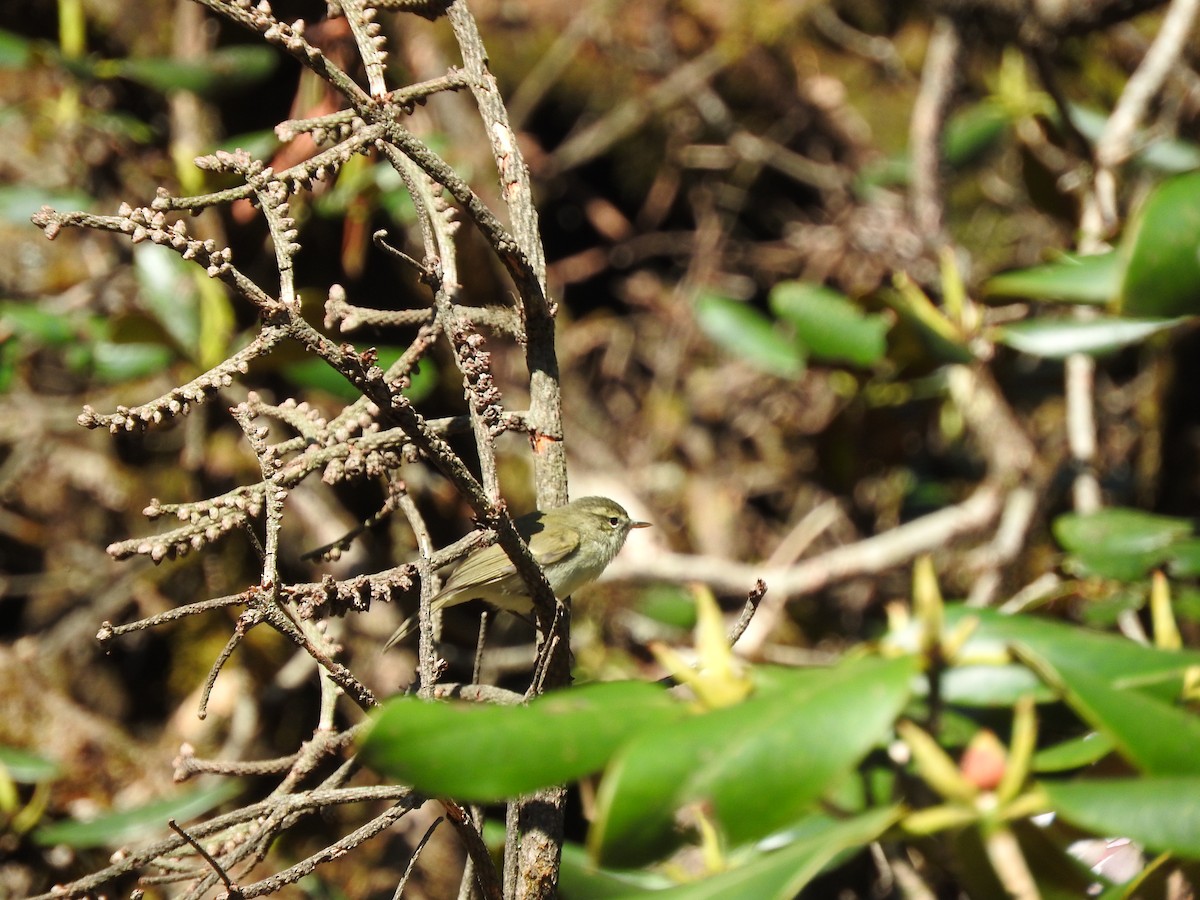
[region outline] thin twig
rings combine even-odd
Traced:
[[[928,236],[931,243],[941,243],[943,231],[943,200],[940,174],[942,157],[941,138],[961,67],[962,39],[957,24],[949,17],[939,16],[935,21],[928,43],[920,90],[914,104],[910,122],[910,203],[917,230]]]
[[[243,896],[240,890],[230,878],[225,870],[204,848],[201,844],[177,824],[174,818],[168,820],[168,827],[179,835],[205,860],[224,883],[229,900],[239,900]]]

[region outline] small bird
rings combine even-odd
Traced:
[[[514,525],[529,547],[533,557],[542,568],[556,597],[562,599],[597,578],[619,552],[632,529],[649,527],[651,523],[633,520],[622,506],[606,497],[588,496],[547,511],[535,511],[514,520]],[[494,544],[472,551],[459,565],[442,588],[431,600],[434,611],[481,598],[500,609],[522,614],[533,612],[533,604],[525,583],[500,546]],[[384,645],[385,652],[414,630],[418,620],[416,614],[405,620]]]

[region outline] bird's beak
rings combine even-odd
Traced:
[[[640,528],[651,527],[652,523],[641,521],[636,521],[632,523],[631,528]]]

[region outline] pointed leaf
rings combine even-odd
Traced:
[[[840,854],[860,849],[877,839],[899,816],[895,807],[873,811],[851,819],[839,821],[824,817],[823,827],[815,832],[768,853],[754,856],[752,860],[699,881],[665,890],[621,895],[622,900],[723,900],[727,898],[754,898],[758,900],[791,900]]]
[[[209,786],[148,803],[130,810],[108,814],[89,821],[64,821],[37,828],[32,834],[33,841],[40,846],[64,845],[78,849],[119,845],[148,837],[166,829],[168,820],[175,819],[182,822],[202,815],[241,792],[242,786],[239,781],[223,780]]]
[[[778,284],[770,291],[769,304],[774,314],[794,325],[797,338],[808,350],[812,356],[820,359],[870,367],[886,355],[886,335],[891,323],[883,316],[866,314],[844,294],[823,286],[806,282],[791,281]]]
[[[242,45],[217,49],[201,60],[189,61],[167,58],[148,58],[115,60],[109,63],[105,70],[158,91],[188,90],[210,98],[254,84],[268,77],[278,64],[278,54],[270,47],[254,45]]]
[[[1040,773],[1067,771],[1073,769],[1082,768],[1098,761],[1113,751],[1115,746],[1112,738],[1099,732],[1090,732],[1079,737],[1070,739],[1046,748],[1036,753],[1033,760],[1033,770]]]
[[[1064,691],[1067,702],[1085,722],[1112,740],[1117,752],[1140,770],[1153,775],[1200,775],[1200,755],[1195,751],[1200,744],[1200,717],[1134,690],[1116,688],[1102,678],[1094,675],[1078,664],[1065,663],[1061,658],[1053,663],[1024,648],[1020,654],[1048,676]]]
[[[805,361],[803,354],[795,344],[777,331],[773,323],[759,311],[747,304],[723,297],[707,294],[697,298],[695,308],[696,319],[701,329],[714,343],[765,372],[785,378],[799,377],[805,371]]]
[[[831,788],[885,736],[908,697],[918,665],[914,656],[886,660],[867,658],[844,663],[815,677],[809,671],[790,690],[779,685],[738,705],[680,721],[643,734],[620,751],[605,774],[598,793],[596,818],[589,836],[589,847],[601,864],[640,865],[667,854],[680,840],[675,818],[677,810],[698,803],[733,845],[756,839],[793,821]]]
[[[1043,782],[1041,786],[1055,810],[1067,820],[1100,836],[1124,836],[1156,851],[1171,852],[1187,858],[1200,858],[1200,801],[1200,777],[1142,778],[1082,780],[1066,783]]]
[[[1086,255],[1064,254],[1059,261],[1033,267],[1001,273],[990,278],[984,283],[984,291],[987,297],[1009,297],[1100,305],[1106,304],[1118,295],[1125,265],[1116,250],[1104,254]]]
[[[1101,356],[1143,341],[1154,334],[1169,330],[1189,320],[1188,318],[1154,319],[1137,319],[1111,318],[1085,320],[1039,317],[995,329],[995,340],[1020,351],[1041,358],[1061,359],[1075,353]]]
[[[1187,520],[1155,515],[1138,510],[1121,508],[1109,508],[1087,515],[1070,513],[1059,516],[1052,525],[1054,536],[1063,548],[1075,554],[1090,572],[1103,576],[1126,580],[1139,578],[1169,558],[1172,545],[1192,536],[1192,524]]]
[[[60,776],[61,772],[59,764],[42,756],[21,749],[0,745],[0,768],[4,769],[12,780],[19,783],[39,783],[53,780]]]
[[[1182,316],[1200,313],[1200,205],[1200,172],[1190,172],[1167,180],[1157,187],[1147,199],[1122,243],[1122,251],[1128,260],[1118,306],[1122,315],[1148,317]]]
[[[658,685],[631,681],[582,685],[545,694],[526,705],[500,706],[462,702],[428,702],[412,696],[396,697],[384,704],[360,747],[361,759],[375,770],[426,793],[482,802],[497,801],[582,777],[603,767],[618,747],[640,731],[687,715],[687,710]]]

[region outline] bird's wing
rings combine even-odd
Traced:
[[[469,588],[489,586],[515,575],[516,568],[498,544],[494,544],[468,556],[452,574],[439,595],[450,595]],[[555,535],[544,531],[538,531],[526,536],[531,552],[537,562],[544,567],[564,559],[578,548],[580,539],[577,530],[557,529]]]
[[[553,535],[545,531],[536,532],[528,540],[530,550],[535,560],[544,567],[564,559],[578,549],[580,542],[579,532],[571,528],[561,527]]]
[[[515,572],[515,568],[499,545],[494,544],[468,555],[453,572],[439,594],[450,594],[468,585],[477,586],[490,585]],[[489,577],[484,578],[484,573],[489,573]]]

